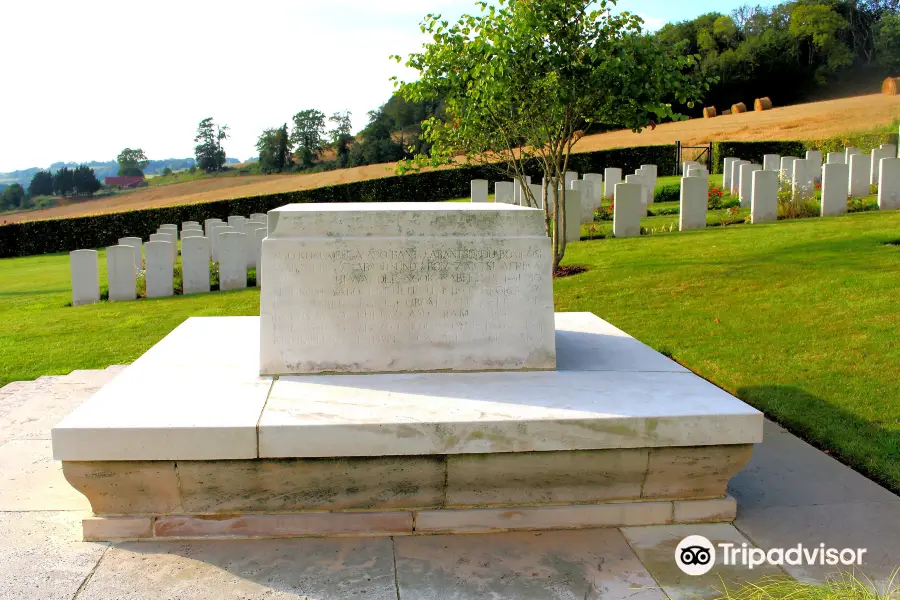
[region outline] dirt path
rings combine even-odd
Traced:
[[[766,140],[813,140],[886,125],[900,118],[900,96],[870,95],[791,106],[765,111],[667,124],[636,134],[629,131],[619,131],[585,137],[576,146],[577,151],[584,152],[619,147],[671,144],[678,140],[686,144],[692,144],[726,140],[741,141]],[[309,174],[222,177],[146,189],[110,197],[36,211],[3,216],[0,222],[16,222],[101,214],[172,205],[199,203],[246,196],[300,190],[383,177],[393,174],[394,163]]]

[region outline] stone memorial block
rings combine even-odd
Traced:
[[[161,225],[158,229],[157,233],[163,233],[172,235],[174,239],[178,239],[178,229],[176,225],[168,224],[164,224],[166,225]]]
[[[146,297],[150,298],[172,296],[174,292],[174,280],[173,265],[171,261],[171,250],[172,242],[166,241],[151,241],[145,244],[146,260],[145,282],[146,286]]]
[[[483,179],[473,179],[470,183],[470,202],[488,202],[488,181]]]
[[[202,229],[200,223],[196,221],[186,221],[181,223],[181,227],[182,231],[186,229]]]
[[[547,203],[549,212],[551,215],[555,214],[558,191],[557,187],[553,186],[545,177],[541,182],[542,190],[547,185]]]
[[[198,229],[192,229],[182,229],[181,235],[182,245],[182,254],[184,253],[183,248],[183,239],[191,237],[204,237],[202,230]]]
[[[849,195],[853,197],[861,197],[870,195],[870,175],[871,159],[869,155],[861,154],[854,154],[850,156],[849,187]]]
[[[812,178],[814,183],[821,181],[821,171],[823,160],[822,161],[823,156],[821,151],[815,150],[807,150],[805,157],[807,161],[807,172]]]
[[[178,228],[176,224],[172,224],[166,223],[168,224],[161,224],[158,229],[158,232],[162,232],[162,230],[166,229],[170,229],[175,230],[175,231],[177,235]]]
[[[595,207],[600,207],[603,199],[603,177],[601,174],[593,173],[587,173],[582,176],[583,180],[590,181],[592,185],[592,202]]]
[[[658,178],[658,170],[657,165],[653,164],[641,164],[641,170],[649,177],[651,186],[654,191],[657,184]],[[653,195],[651,192],[651,205],[653,202]],[[702,167],[699,162],[696,165]]]
[[[708,197],[708,185],[704,176],[689,176],[681,178],[679,225],[681,231],[692,229],[702,229],[706,227],[706,220]]]
[[[845,150],[845,163],[849,165],[850,163],[850,156],[862,154],[862,150],[858,148],[854,147],[846,147]]]
[[[247,288],[247,251],[246,234],[233,231],[219,233],[219,271],[220,291]]]
[[[576,172],[569,171],[564,174],[564,184],[566,189],[571,189],[571,182],[578,180],[578,173]]]
[[[645,203],[648,207],[652,205],[654,200],[654,196],[655,186],[653,182],[653,176],[651,172],[642,167],[634,173],[639,177],[640,177],[644,186],[644,191]]]
[[[77,306],[96,303],[100,301],[98,254],[96,250],[88,249],[82,249],[70,252],[70,267],[72,298],[72,305]]]
[[[638,174],[634,174],[625,176],[625,183],[641,185],[641,205],[638,210],[640,218],[647,217],[647,201],[646,186],[643,178]]]
[[[250,220],[256,222],[267,223],[267,214],[263,213],[252,213],[250,216]]]
[[[262,243],[267,235],[267,228],[263,227],[264,228],[256,228],[252,233],[255,240],[254,245],[254,266],[256,273],[256,286],[260,288],[261,284],[262,269],[261,267],[262,247]]]
[[[790,156],[785,156],[781,158],[780,179],[785,183],[787,187],[791,187],[793,180],[793,162],[798,159],[798,157]]]
[[[832,216],[847,213],[847,197],[849,186],[849,166],[842,162],[829,162],[824,165],[823,172],[821,216]],[[845,157],[841,153],[841,160]]]
[[[570,184],[570,191],[576,191],[580,197],[579,219],[579,223],[588,223],[593,221],[592,193],[590,181],[576,180]],[[571,218],[572,213],[569,213],[567,208],[567,220]]]
[[[604,198],[614,198],[615,194],[615,186],[622,182],[622,172],[620,168],[605,168],[603,177],[604,181]]]
[[[708,172],[702,167],[689,167],[685,177],[700,177],[708,179]]]
[[[733,195],[739,195],[740,187],[740,167],[746,164],[750,164],[750,161],[739,159],[732,162],[732,167],[731,182],[730,193]]]
[[[513,204],[514,194],[514,182],[495,182],[495,203]]]
[[[536,208],[543,209],[543,195],[542,197],[543,188],[541,184],[530,184],[529,187],[535,203],[534,207]]]
[[[262,374],[498,370],[553,370],[556,364],[552,287],[552,254],[542,211],[509,204],[435,203],[367,203],[291,204],[270,212],[269,233],[263,242],[262,265],[260,370]]]
[[[681,167],[682,165],[682,174],[686,174],[688,170],[692,167],[702,167],[701,163],[697,161],[683,161]],[[642,167],[643,169],[643,164]]]
[[[879,180],[880,168],[880,162],[882,158],[890,158],[895,157],[896,153],[891,153],[889,149],[881,148],[874,148],[870,155],[870,185],[877,185]]]
[[[740,206],[743,208],[749,207],[751,203],[752,185],[752,173],[759,170],[762,170],[762,166],[758,164],[748,163],[740,165],[739,186],[739,192]]]
[[[566,215],[565,224],[565,238],[567,243],[572,242],[576,242],[580,240],[580,231],[582,211],[582,202],[581,200],[582,194],[579,190],[573,189],[567,189],[564,198]]]
[[[880,210],[895,210],[900,209],[900,158],[892,157],[886,157],[881,159],[879,171],[880,175],[878,183],[878,205]]]
[[[174,265],[177,259],[177,248],[175,242],[178,237],[169,232],[172,230],[166,230],[166,232],[153,234],[150,234],[149,241],[158,241],[171,243],[168,247],[170,254],[170,262]]]
[[[136,299],[136,275],[134,265],[134,249],[130,246],[119,245],[108,247],[106,255],[107,261],[109,301],[132,301]]]
[[[897,145],[888,143],[887,144],[883,144],[879,147],[884,150],[888,153],[889,157],[893,158],[898,157],[898,150]]]
[[[751,208],[751,222],[754,223],[777,220],[778,194],[779,183],[776,171],[760,170],[752,173]]]
[[[846,164],[845,153],[843,152],[829,152],[826,157],[826,164]]]
[[[639,183],[626,183],[617,184],[615,190],[615,200],[613,208],[613,232],[615,237],[632,237],[640,235],[640,219],[646,208],[643,202],[644,196],[643,186]]]
[[[723,189],[730,190],[731,188],[732,164],[734,161],[739,160],[735,157],[726,157],[723,162]]]
[[[143,255],[142,248],[143,244],[141,238],[137,237],[126,237],[118,239],[118,245],[123,245],[132,247],[134,251],[135,272],[139,272],[142,268],[143,264]]]
[[[810,178],[808,172],[808,168],[809,162],[805,159],[796,159],[793,161],[792,176],[792,185],[791,189],[793,198],[809,198],[814,194],[814,190],[809,182]]]
[[[208,238],[200,236],[190,236],[182,240],[182,268],[183,294],[204,293],[210,291],[210,263],[209,259],[210,249],[210,242]]]
[[[218,262],[220,262],[221,256],[219,249],[219,243],[221,240],[221,235],[225,233],[237,233],[236,229],[231,226],[225,225],[220,227],[214,227],[213,237],[214,237],[211,241],[214,247],[214,252],[217,256]]]
[[[765,154],[763,157],[763,170],[776,172],[780,171],[780,155],[776,154]]]

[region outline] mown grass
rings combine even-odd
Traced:
[[[889,244],[900,240],[900,210],[712,228],[704,230],[622,239],[611,238],[570,244],[563,265],[585,265],[589,271],[555,281],[556,310],[593,312],[755,406],[791,429],[892,489],[900,492],[900,304],[900,246]],[[57,254],[0,261],[0,383],[133,361],[190,315],[258,315],[259,299],[257,289],[71,307],[68,255]],[[100,251],[100,274],[105,287],[105,255]]]
[[[722,595],[714,600],[900,600],[900,579],[897,572],[883,585],[879,586],[863,577],[859,577],[848,571],[829,578],[825,583],[819,584],[805,583],[784,577],[767,579],[731,589],[722,589]]]

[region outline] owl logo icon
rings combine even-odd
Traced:
[[[695,535],[684,538],[675,549],[675,561],[680,570],[686,574],[693,576],[698,576],[708,573],[715,564],[715,547],[706,537]]]

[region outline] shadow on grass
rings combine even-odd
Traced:
[[[793,386],[766,385],[743,387],[737,390],[738,397],[765,413],[768,418],[777,422],[813,446],[823,451],[894,493],[900,493],[900,430],[890,430],[877,423],[872,423],[831,404],[826,400]]]

